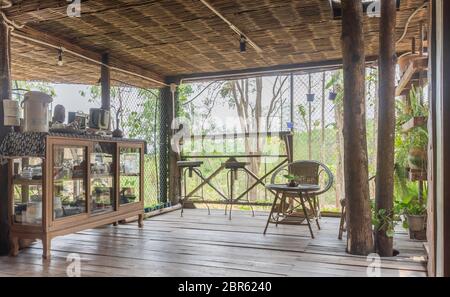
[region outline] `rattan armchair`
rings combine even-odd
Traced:
[[[310,193],[310,194],[314,199],[314,206],[316,210],[318,215],[320,216],[320,205],[319,201],[318,196],[330,190],[334,182],[334,176],[329,168],[324,164],[320,162],[312,160],[299,160],[288,164],[280,168],[273,173],[271,180],[271,184],[281,183],[280,177],[283,177],[283,175],[288,174],[295,176],[295,181],[300,184],[307,184],[320,185],[320,190]],[[283,181],[286,182],[286,178],[283,178]]]

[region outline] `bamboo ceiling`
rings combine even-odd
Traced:
[[[239,38],[227,24],[209,10],[198,0],[156,0],[150,1],[128,0],[84,0],[81,5],[82,18],[70,17],[66,15],[67,2],[63,0],[13,0],[13,7],[6,10],[7,16],[19,24],[25,24],[27,28],[34,29],[96,53],[109,52],[111,56],[123,63],[162,77],[226,71],[334,60],[341,59],[340,34],[341,21],[332,18],[329,0],[209,0],[209,3],[241,30],[263,50],[259,54],[248,45],[246,53],[239,53]],[[12,46],[12,62],[13,78],[23,80],[40,80],[56,82],[94,84],[98,82],[100,74],[99,66],[68,54],[64,56],[64,67],[56,66],[59,51],[13,37]],[[378,49],[378,18],[365,18],[366,56],[376,56]],[[402,0],[397,17],[397,36],[401,35],[408,18],[414,10],[422,4],[424,0]],[[397,47],[398,52],[411,51],[411,37],[419,37],[419,23],[426,20],[426,13],[424,9],[411,23],[407,36]],[[140,78],[113,71],[112,77],[139,86],[152,87],[156,85]]]

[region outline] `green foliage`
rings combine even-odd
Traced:
[[[299,178],[298,176],[290,174],[285,174],[287,175],[283,175],[283,177],[290,181],[293,181]]]
[[[401,220],[399,215],[394,211],[389,211],[385,209],[378,209],[378,211],[375,210],[374,202],[372,202],[372,225],[374,226],[375,230],[376,231],[385,230],[385,232],[386,236],[391,237],[395,236],[394,235],[395,229],[396,224]]]
[[[57,97],[56,96],[56,92],[55,89],[51,84],[43,82],[20,81],[19,81],[13,81],[13,87],[16,91],[12,93],[16,94],[15,99],[20,102],[23,100],[23,96],[22,96],[18,94],[22,94],[25,91],[39,91],[47,94],[53,98]]]
[[[396,115],[397,117],[395,143],[395,160],[394,179],[395,213],[398,215],[422,215],[426,213],[426,192],[422,194],[423,198],[420,198],[419,188],[417,182],[411,182],[408,177],[408,157],[411,149],[415,149],[426,150],[428,143],[428,131],[426,127],[421,126],[415,127],[407,133],[402,132],[402,125],[415,117],[424,117],[428,116],[428,105],[420,99],[423,97],[422,88],[415,88],[414,85],[409,94],[409,107],[404,100],[396,100]],[[403,227],[407,228],[407,221],[403,220]]]
[[[334,101],[336,105],[341,106],[343,103],[344,89],[343,74],[343,70],[339,70],[334,72],[330,79],[326,84],[325,89],[334,91],[337,95]]]
[[[409,96],[411,107],[411,114],[410,112],[411,117],[423,117],[428,116],[429,109],[428,105],[424,102],[421,101],[421,98],[423,98],[423,89],[419,88],[417,88],[413,85]]]

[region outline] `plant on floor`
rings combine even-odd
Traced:
[[[389,211],[385,209],[379,209],[376,212],[375,208],[374,201],[372,201],[372,224],[374,227],[374,231],[385,230],[387,237],[393,237],[397,223],[401,221],[400,217],[395,210]]]
[[[406,186],[406,190],[396,202],[396,212],[404,216],[403,225],[405,229],[409,229],[413,231],[421,231],[425,228],[425,223],[427,210],[426,206],[427,204],[426,197],[427,197],[426,193],[423,193],[423,198],[419,198],[419,191],[418,186],[412,183],[408,183]]]

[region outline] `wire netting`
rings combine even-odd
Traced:
[[[201,168],[203,175],[210,176],[230,155],[249,154],[265,154],[282,155],[286,153],[282,137],[269,137],[262,134],[257,137],[233,137],[233,133],[264,132],[278,132],[287,131],[293,126],[294,160],[317,160],[327,165],[336,177],[333,189],[321,197],[321,202],[324,209],[335,210],[339,207],[339,200],[343,198],[343,177],[342,94],[342,76],[338,70],[313,73],[296,73],[278,76],[208,83],[194,83],[184,87],[186,92],[181,97],[182,112],[191,128],[190,133],[196,135],[195,139],[185,141],[183,153],[185,157],[194,156],[201,156],[204,163]],[[366,113],[369,168],[370,174],[374,174],[376,163],[377,69],[368,67],[366,81]],[[249,168],[259,176],[264,176],[284,158],[275,156],[256,158],[237,158],[249,162]],[[257,204],[271,202],[273,195],[260,184],[251,191],[249,200]],[[229,191],[229,182],[226,177],[228,172],[224,171],[214,177],[214,185],[225,194]],[[205,185],[204,192],[205,199],[218,201],[223,200],[218,192]],[[253,180],[248,181],[244,173],[237,181],[238,193],[244,191]],[[199,180],[191,179],[188,181],[188,192],[198,186]],[[269,182],[271,175],[263,180]],[[225,139],[220,136],[223,134],[228,135]],[[216,157],[224,154],[223,158]]]
[[[115,85],[111,90],[111,108],[112,130],[118,128],[123,131],[125,137],[146,140],[146,152],[144,156],[144,198],[146,207],[154,207],[160,204],[160,186],[159,173],[160,149],[159,145],[160,139],[160,111],[159,90],[137,88],[117,81]],[[91,92],[90,100],[100,100],[97,92],[94,87]]]

